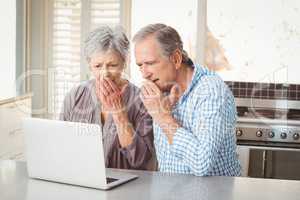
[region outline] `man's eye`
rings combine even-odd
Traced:
[[[145,64],[150,65],[154,65],[156,63],[154,62],[148,62]]]
[[[101,65],[95,65],[94,68],[101,68]]]

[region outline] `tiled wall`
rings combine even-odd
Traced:
[[[269,99],[279,99],[296,100],[300,100],[300,85],[290,84],[280,84],[266,83],[244,82],[226,82],[226,83],[232,91],[235,97],[242,98],[248,98]]]

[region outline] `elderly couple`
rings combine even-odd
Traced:
[[[85,42],[84,52],[94,79],[86,82],[71,90],[65,98],[60,120],[90,123],[102,125],[103,141],[106,167],[128,169],[155,169],[158,161],[158,169],[162,172],[193,174],[199,176],[240,176],[240,165],[237,158],[234,132],[236,117],[235,103],[231,92],[221,79],[214,73],[201,66],[194,64],[187,54],[183,49],[183,44],[177,31],[172,27],[162,24],[151,24],[138,31],[133,39],[135,60],[145,80],[140,90],[121,75],[128,61],[129,41],[121,28],[100,27],[90,33]]]

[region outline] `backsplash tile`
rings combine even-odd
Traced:
[[[240,98],[248,98],[269,99],[279,99],[296,100],[300,100],[300,85],[292,84],[282,84],[266,83],[244,82],[227,81],[226,83],[233,93],[235,97]]]

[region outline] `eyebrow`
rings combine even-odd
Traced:
[[[117,65],[120,63],[118,62],[110,61],[106,64],[109,65]],[[93,65],[96,66],[103,65],[103,62],[99,63],[97,62]]]
[[[141,62],[139,62],[135,63],[139,66],[143,64],[143,63],[150,64],[158,62],[158,61],[154,59],[150,59],[152,60],[149,60]]]

